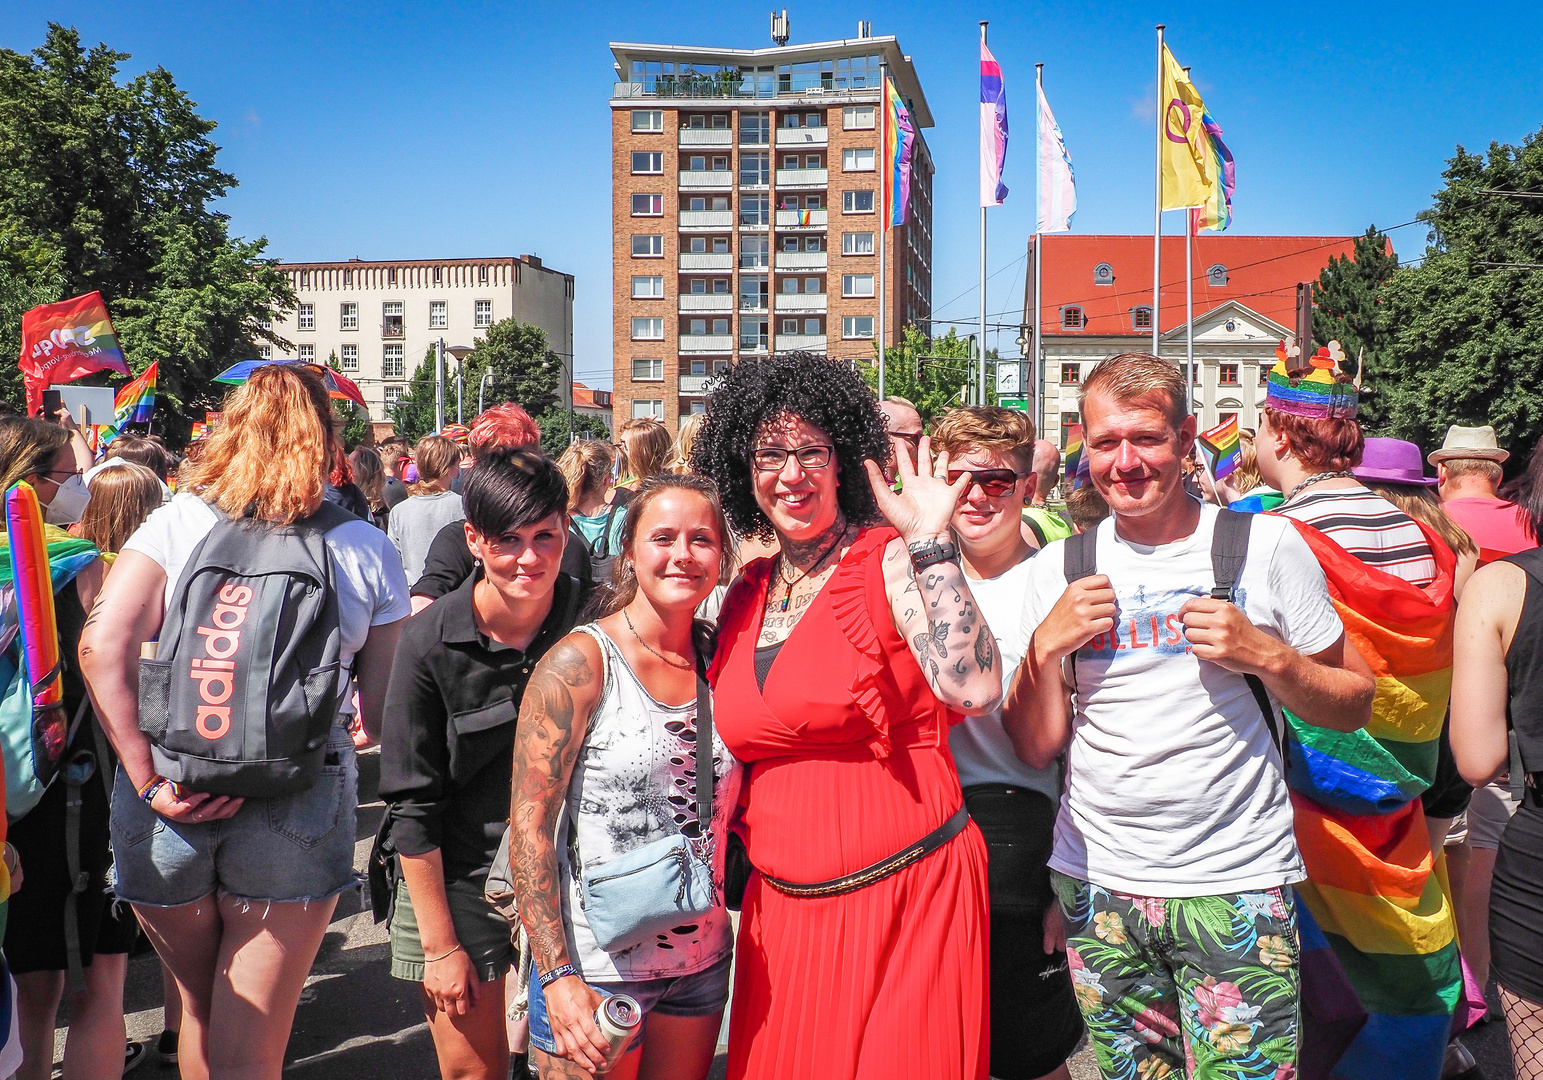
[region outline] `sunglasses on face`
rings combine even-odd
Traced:
[[[914,449],[919,447],[919,443],[922,433],[918,432],[913,433],[909,432],[894,432],[888,432],[889,438],[898,439],[904,441]]]
[[[1011,469],[1001,468],[994,469],[962,470],[949,470],[947,477],[949,484],[956,483],[960,477],[969,474],[972,478],[971,483],[980,486],[984,493],[991,497],[1003,497],[1012,493],[1020,475]]]
[[[833,450],[833,446],[816,444],[797,448],[765,447],[756,449],[752,455],[754,466],[758,471],[771,472],[779,472],[784,468],[789,457],[794,455],[803,469],[820,469],[829,464]]]

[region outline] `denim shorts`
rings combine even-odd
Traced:
[[[258,902],[320,901],[338,895],[359,882],[353,867],[358,777],[354,744],[345,727],[332,727],[321,774],[313,788],[294,795],[268,799],[248,798],[234,817],[205,823],[179,823],[163,818],[141,800],[120,766],[114,787],[110,827],[114,859],[114,891],[118,900],[153,907],[179,907],[213,894]]]
[[[599,981],[588,984],[606,998],[622,992],[637,1000],[645,1016],[656,1012],[661,1015],[684,1017],[710,1016],[723,1010],[728,1000],[732,957],[732,952],[712,966],[693,974],[636,981]],[[547,1054],[555,1054],[555,1045],[537,975],[533,969],[529,994],[529,1042]],[[634,1049],[642,1040],[641,1025],[627,1051]]]

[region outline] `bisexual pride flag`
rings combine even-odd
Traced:
[[[982,207],[1001,205],[1009,193],[1002,181],[1008,137],[1007,102],[1001,68],[983,40],[981,44],[980,113],[980,194]]]

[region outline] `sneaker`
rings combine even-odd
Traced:
[[[176,1064],[178,1056],[178,1046],[179,1032],[164,1029],[157,1041],[157,1051],[161,1059],[168,1064]]]
[[[1459,1040],[1453,1039],[1447,1047],[1441,1076],[1443,1080],[1483,1080],[1483,1074],[1471,1052]]]
[[[127,1042],[122,1073],[126,1074],[144,1063],[148,1055],[148,1044],[139,1042]]]

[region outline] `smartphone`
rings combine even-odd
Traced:
[[[61,391],[53,389],[44,389],[43,394],[43,401],[41,418],[53,423],[57,423],[57,411],[63,407]]]

